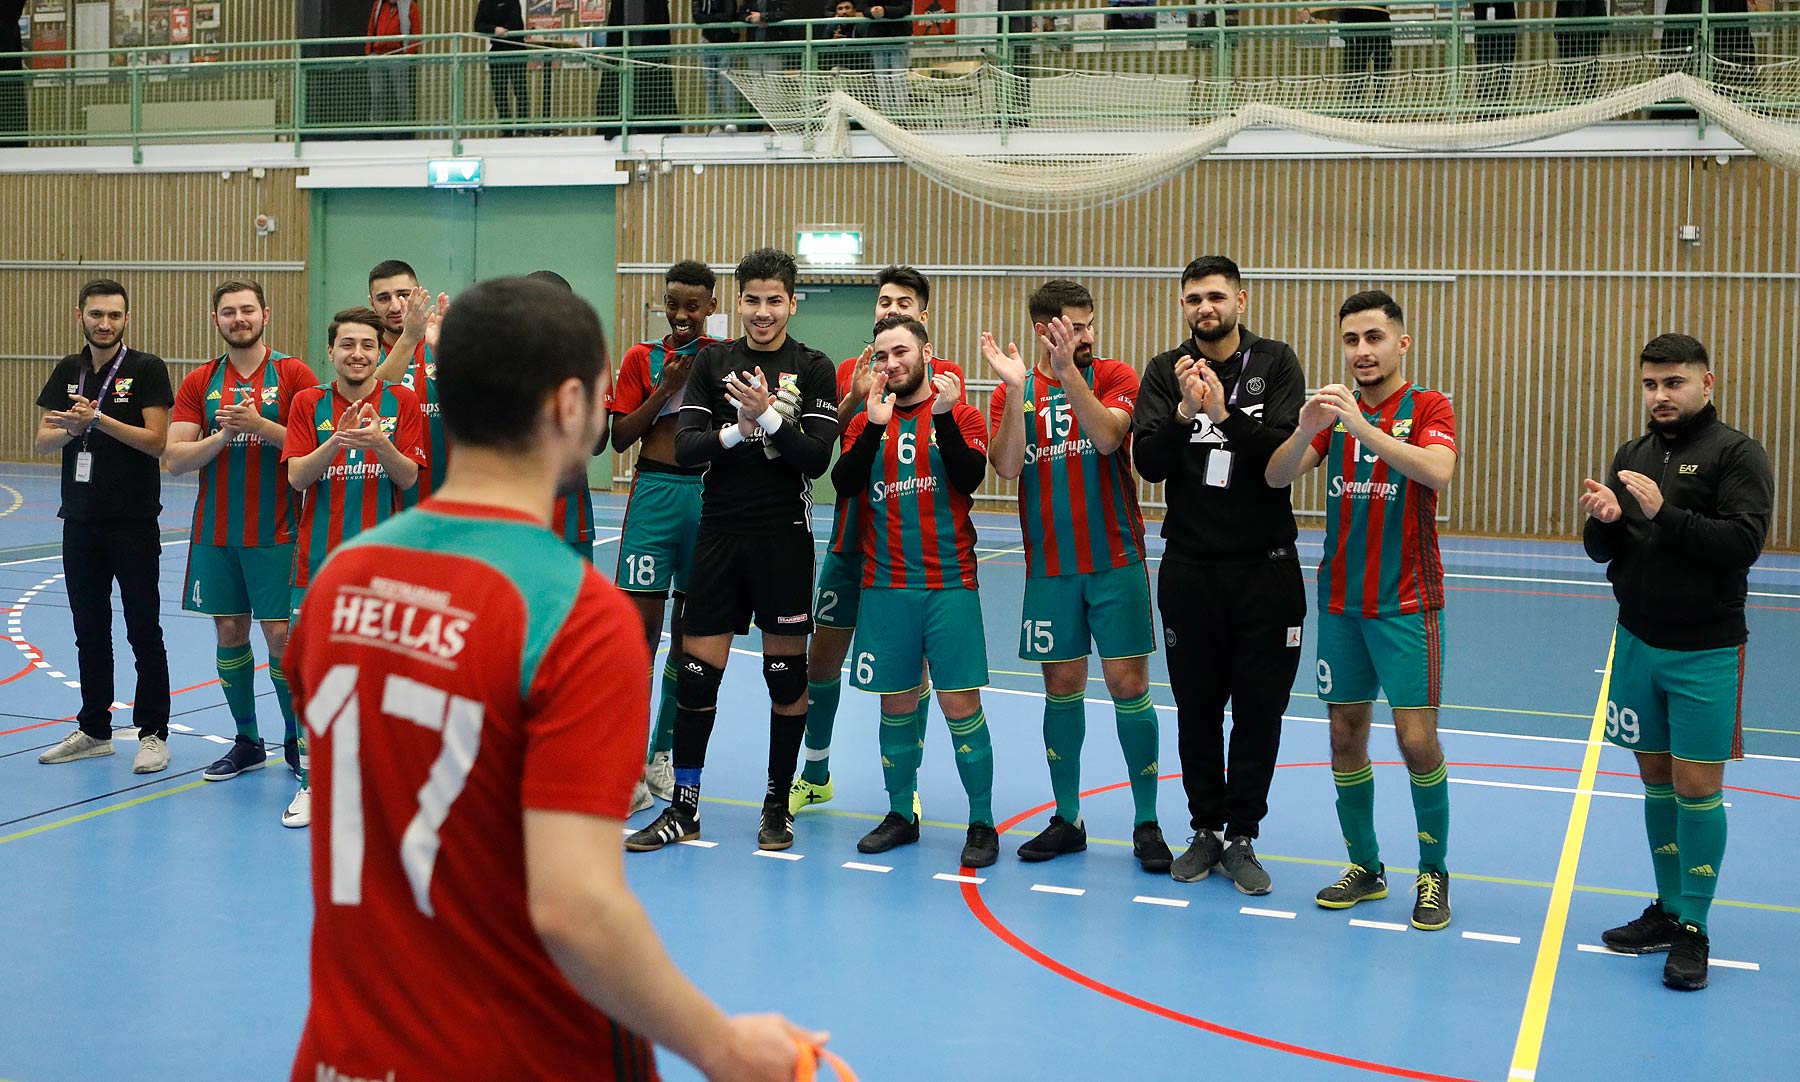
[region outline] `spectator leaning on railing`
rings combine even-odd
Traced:
[[[380,39],[415,35],[422,26],[417,0],[374,0],[370,8],[365,56],[393,58],[367,64],[371,124],[391,127],[389,131],[377,134],[378,138],[411,138],[410,128],[416,116],[417,69],[414,61],[401,59],[401,54],[410,56],[420,52],[420,42],[385,40]]]
[[[521,39],[526,28],[526,0],[480,0],[474,18],[474,32],[489,36],[488,75],[496,119],[501,121],[524,120],[530,114],[530,96],[528,87],[526,46]],[[509,128],[499,133],[504,136],[519,134],[517,130]]]
[[[890,114],[903,110],[908,100],[905,82],[910,61],[910,48],[908,41],[913,31],[911,0],[892,0],[888,2],[867,3],[863,10],[871,22],[863,31],[864,36],[882,42],[869,53],[872,66],[880,74],[877,81],[880,104],[883,111]]]
[[[701,54],[707,118],[734,117],[744,113],[744,102],[729,78],[729,71],[736,65],[737,57],[733,50],[702,47]],[[693,0],[692,17],[694,22],[701,25],[700,35],[705,45],[737,44],[743,42],[743,31],[740,27],[723,25],[739,22],[740,17],[738,0]],[[728,132],[736,132],[736,124],[728,122],[723,128]]]
[[[856,44],[864,39],[868,32],[868,20],[854,0],[836,0],[829,12],[830,18],[848,20],[820,29],[829,31],[828,36],[834,47],[820,49],[820,68],[825,70],[852,71],[867,71],[870,67],[868,46]]]

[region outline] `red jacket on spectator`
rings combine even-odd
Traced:
[[[366,36],[373,38],[420,33],[421,24],[417,0],[408,0],[404,19],[397,0],[375,0],[371,7]],[[420,48],[420,42],[372,41],[365,46],[366,55],[385,55],[399,52],[416,53]]]

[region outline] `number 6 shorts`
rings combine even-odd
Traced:
[[[1648,646],[1620,625],[1617,631],[1606,712],[1606,739],[1617,746],[1637,752],[1666,753],[1691,762],[1720,763],[1743,757],[1740,704],[1744,657],[1744,646],[1688,651],[1669,650]]]
[[[693,563],[694,548],[701,511],[702,475],[655,472],[640,468],[635,476],[628,499],[615,576],[616,586],[631,594],[662,597],[671,593],[686,594]]]
[[[853,687],[876,694],[896,694],[920,687],[922,666],[929,661],[932,685],[940,691],[965,691],[988,685],[989,678],[984,629],[978,591],[959,587],[938,589],[876,587],[863,590],[861,600],[862,619],[856,629],[851,670]]]

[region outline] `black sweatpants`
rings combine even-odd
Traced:
[[[1158,603],[1164,627],[1168,669],[1178,713],[1179,753],[1193,830],[1221,830],[1228,836],[1258,837],[1279,750],[1282,721],[1301,656],[1300,633],[1306,613],[1305,591],[1297,556],[1284,559],[1228,564],[1197,564],[1164,558],[1158,577]],[[1227,754],[1224,732],[1224,709],[1230,701],[1233,721]]]
[[[64,573],[76,640],[82,704],[77,720],[81,731],[97,739],[110,739],[112,732],[111,704],[115,701],[112,592],[114,580],[118,582],[128,639],[136,661],[137,676],[132,714],[141,735],[167,739],[170,713],[170,676],[160,621],[159,577],[160,533],[155,518],[64,522],[62,550]]]

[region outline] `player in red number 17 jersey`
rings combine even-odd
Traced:
[[[1449,821],[1447,778],[1437,728],[1444,651],[1443,584],[1435,527],[1436,494],[1452,480],[1457,460],[1454,413],[1445,395],[1416,387],[1402,375],[1402,362],[1411,345],[1400,306],[1386,292],[1368,291],[1350,297],[1339,310],[1341,342],[1358,390],[1335,384],[1323,388],[1302,407],[1297,430],[1271,458],[1264,476],[1270,486],[1286,486],[1307,470],[1327,461],[1325,556],[1319,573],[1318,693],[1329,708],[1338,815],[1352,862],[1338,882],[1317,893],[1319,906],[1336,909],[1387,896],[1373,820],[1374,780],[1367,748],[1374,698],[1383,691],[1392,706],[1399,747],[1409,770],[1420,854],[1412,924],[1425,931],[1446,928],[1451,920],[1445,859]]]
[[[728,1019],[674,968],[623,878],[620,831],[646,733],[647,653],[630,603],[546,529],[555,490],[580,472],[605,425],[605,347],[594,311],[540,282],[506,278],[465,291],[442,331],[443,415],[459,450],[435,498],[347,543],[314,578],[288,655],[296,696],[318,760],[318,830],[313,832],[312,998],[291,1082],[337,1079],[655,1080],[651,1042],[663,1043],[714,1079],[789,1082],[800,1046],[821,1040],[771,1016]]]

